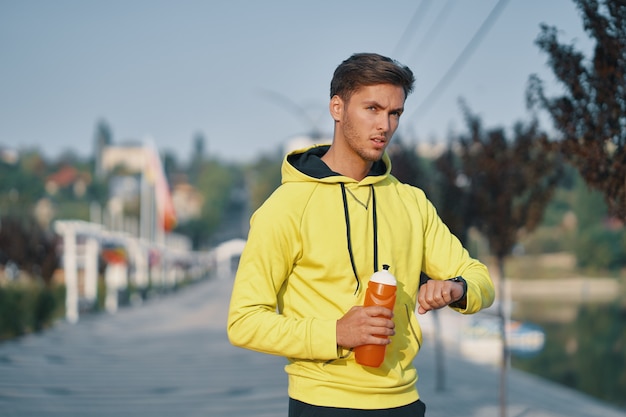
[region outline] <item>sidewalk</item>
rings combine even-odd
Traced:
[[[83,316],[76,325],[63,322],[43,333],[0,344],[0,415],[7,417],[53,416],[58,417],[126,417],[287,416],[286,377],[283,370],[284,359],[232,347],[228,342],[224,328],[232,280],[214,280],[199,283],[162,298],[152,300],[141,306],[118,310],[116,315]],[[459,416],[470,417],[499,417],[498,370],[494,367],[467,362],[450,347],[446,347],[446,389],[440,393],[436,389],[434,350],[431,342],[426,342],[417,360],[420,377],[418,388],[428,408],[427,417]],[[626,417],[626,412],[617,410],[581,394],[512,370],[509,379],[509,397],[508,417]]]

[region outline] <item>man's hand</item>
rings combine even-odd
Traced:
[[[419,290],[418,303],[418,314],[424,314],[429,311],[439,309],[457,301],[463,296],[464,291],[463,284],[447,280],[437,280],[431,279],[422,284]]]
[[[395,325],[392,320],[393,312],[385,307],[377,306],[361,307],[363,306],[353,306],[341,319],[337,320],[336,331],[337,344],[345,348],[351,348],[362,345],[369,344],[385,345],[391,342],[388,338],[377,337],[374,335],[387,336],[391,336],[395,334]]]

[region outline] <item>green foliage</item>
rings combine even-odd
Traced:
[[[546,208],[543,222],[539,228],[531,234],[525,235],[520,241],[523,245],[525,254],[542,254],[554,252],[571,252],[576,256],[578,267],[591,271],[615,271],[626,266],[626,230],[619,222],[609,216],[606,203],[601,192],[590,188],[584,181],[577,172],[572,173],[567,180],[561,182],[552,199]]]
[[[578,225],[578,229],[583,231],[589,228],[593,228],[604,222],[608,215],[607,207],[602,195],[599,191],[589,188],[582,180],[578,180],[576,187],[576,192],[573,198],[573,210],[576,215]]]
[[[542,226],[537,229],[531,234],[521,239],[520,242],[523,246],[525,254],[532,255],[536,255],[563,252],[569,252],[573,251],[575,242],[575,231],[558,226]]]
[[[281,170],[282,158],[278,155],[274,157],[264,156],[249,166],[245,169],[246,183],[248,191],[249,205],[250,211],[253,211],[260,207],[261,205],[281,183]]]
[[[583,183],[579,173],[570,165],[565,163],[557,185],[552,196],[545,209],[542,222],[542,226],[555,227],[561,226],[564,220],[569,213],[573,213],[574,208],[576,204],[576,199],[578,187]]]
[[[542,222],[542,226],[555,227],[561,225],[566,214],[572,211],[573,205],[571,201],[572,197],[572,192],[561,188],[557,188],[554,193],[553,197],[546,207]]]
[[[232,202],[234,191],[242,186],[242,172],[238,167],[222,163],[216,159],[201,162],[197,186],[204,199],[200,218],[191,220],[177,227],[176,231],[191,238],[193,245],[197,249],[207,245],[212,235],[218,228],[223,219],[228,207]]]
[[[578,190],[577,184],[583,183],[577,171],[566,165],[552,197],[546,206],[540,226],[530,234],[525,234],[520,237],[520,242],[523,246],[525,254],[541,254],[561,252],[573,252],[577,232],[576,228],[578,222],[576,218],[575,211]]]
[[[40,331],[51,325],[56,318],[60,317],[63,312],[62,308],[65,298],[65,292],[63,288],[58,286],[51,288],[47,286],[43,286],[37,293],[34,306],[32,327],[34,331]]]
[[[577,186],[574,209],[578,222],[578,231],[574,246],[574,250],[579,267],[598,270],[617,270],[626,266],[626,230],[620,225],[613,226],[609,217],[606,203],[601,192],[590,188],[580,180]]]
[[[95,144],[98,146],[105,146],[111,144],[113,139],[113,135],[110,126],[106,120],[103,119],[98,121],[96,126],[95,133]]]
[[[95,202],[103,206],[106,204],[109,194],[108,185],[104,182],[95,178],[88,186],[86,193],[83,200],[90,203]]]
[[[0,286],[0,340],[12,339],[35,331],[40,331],[48,327],[57,319],[63,315],[65,294],[64,287],[59,286],[53,287],[43,285],[30,281],[21,281]]]
[[[34,156],[29,155],[27,159],[21,159],[19,164],[10,164],[0,161],[0,213],[7,214],[18,214],[30,211],[35,202],[44,194],[44,183],[42,175],[45,169],[43,160]]]
[[[205,144],[206,140],[203,134],[199,132],[194,136],[192,153],[190,157],[190,161],[188,169],[188,173],[189,181],[192,185],[197,186],[201,168],[205,155]]]
[[[177,225],[175,232],[190,238],[193,248],[198,249],[203,247],[214,229],[214,226],[203,218],[193,219]]]
[[[593,227],[588,227],[580,232],[575,245],[575,251],[578,267],[605,270],[617,270],[626,266],[626,251],[625,253],[626,234],[623,229],[619,230],[610,230],[601,224]]]
[[[83,200],[67,199],[55,199],[58,201],[55,205],[55,217],[58,219],[67,219],[89,221],[90,217],[90,207],[89,203]]]

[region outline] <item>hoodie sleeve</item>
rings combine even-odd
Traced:
[[[336,320],[323,319],[312,317],[299,318],[285,316],[279,312],[278,295],[286,281],[301,249],[301,243],[298,237],[299,217],[296,213],[299,197],[281,190],[282,198],[276,195],[268,200],[252,217],[250,230],[246,246],[241,257],[231,296],[227,327],[230,342],[234,345],[265,353],[300,359],[327,360],[337,358],[336,331]]]
[[[421,201],[420,208],[424,222],[424,246],[423,269],[430,278],[443,280],[460,276],[464,278],[467,283],[467,303],[465,309],[453,308],[465,314],[473,314],[484,308],[488,307],[493,303],[495,296],[494,286],[486,266],[476,259],[470,257],[468,252],[462,245],[457,237],[453,235],[438,215],[434,206],[423,196],[423,192],[419,191],[417,199]]]

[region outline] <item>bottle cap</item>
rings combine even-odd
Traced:
[[[379,283],[380,284],[396,286],[397,284],[396,279],[389,271],[389,265],[383,264],[383,270],[375,272],[370,279],[371,282]]]

